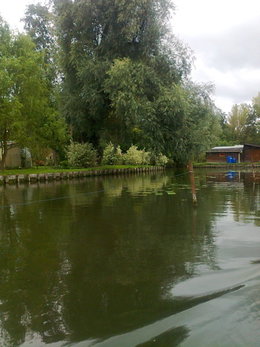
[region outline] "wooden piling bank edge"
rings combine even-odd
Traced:
[[[233,164],[220,164],[216,165],[212,164],[208,165],[208,164],[203,165],[199,165],[193,164],[193,167],[196,168],[213,168],[236,169],[245,169],[260,168],[260,164],[253,164],[255,165],[250,164],[246,165]]]
[[[134,168],[130,168],[108,169],[92,170],[80,171],[74,171],[55,173],[50,173],[28,174],[6,175],[0,175],[0,185],[19,184],[28,183],[26,184],[41,182],[50,182],[64,180],[71,180],[71,179],[97,176],[129,174],[147,172],[151,172],[164,170],[165,168],[161,166],[150,166],[152,167]]]

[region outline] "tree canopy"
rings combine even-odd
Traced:
[[[173,36],[168,27],[168,20],[174,8],[171,2],[166,0],[154,0],[116,1],[109,0],[87,1],[83,0],[69,1],[54,0],[57,28],[57,33],[61,51],[61,63],[63,74],[63,113],[71,126],[73,137],[78,141],[90,141],[96,148],[101,148],[110,141],[125,148],[132,144],[168,154],[176,159],[191,157],[201,147],[197,144],[204,141],[208,145],[215,140],[214,136],[199,136],[207,129],[210,134],[214,133],[218,120],[217,112],[206,88],[187,81],[192,61],[190,50]]]
[[[8,118],[8,138],[22,143],[41,144],[56,149],[64,144],[66,131],[63,119],[67,122],[72,140],[79,142],[90,142],[100,153],[110,141],[124,150],[134,145],[152,152],[165,154],[176,161],[184,163],[216,143],[220,130],[221,112],[215,106],[211,98],[212,89],[205,85],[197,85],[189,79],[193,59],[190,49],[175,37],[168,26],[169,21],[174,11],[174,4],[169,0],[51,0],[49,6],[39,4],[29,5],[24,16],[25,28],[27,35],[13,34],[5,24],[1,24],[2,36],[0,49],[5,58],[1,59],[2,69],[0,76],[2,81],[1,92],[3,101],[1,122]],[[31,133],[30,139],[24,134]]]
[[[66,133],[64,124],[49,100],[49,92],[45,76],[43,53],[37,51],[34,44],[29,36],[21,34],[13,34],[5,22],[1,19],[0,24],[0,40],[1,44],[0,67],[0,132],[2,148],[2,167],[5,167],[5,159],[10,141],[18,144],[22,146],[27,146],[33,149],[40,146],[45,146],[57,149],[64,139]]]
[[[252,98],[252,102],[249,104],[245,103],[233,105],[232,109],[223,125],[223,136],[225,143],[230,144],[246,144],[244,143],[260,144],[260,121],[259,123],[260,115],[260,95],[258,92],[258,96]]]

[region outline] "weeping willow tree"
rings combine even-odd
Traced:
[[[62,109],[71,128],[73,137],[76,141],[87,141],[93,143],[95,147],[99,148],[109,141],[126,148],[133,144],[164,153],[183,161],[199,148],[199,141],[207,143],[204,147],[209,146],[210,139],[208,135],[201,137],[208,131],[211,135],[217,122],[217,112],[205,88],[186,82],[190,72],[192,59],[189,49],[174,37],[168,28],[168,21],[175,8],[169,0],[137,0],[133,1],[111,0],[54,0],[54,9],[56,17],[57,33],[60,49],[60,60],[63,75],[62,92],[63,98]]]

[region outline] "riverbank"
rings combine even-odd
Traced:
[[[239,163],[208,163],[204,162],[206,163],[194,163],[193,166],[195,168],[215,168],[234,169],[247,169],[260,168],[260,164],[259,162],[255,163],[245,163],[247,162]]]
[[[161,166],[127,166],[121,165],[119,166],[105,166],[93,168],[77,169],[60,169],[44,167],[25,169],[8,170],[0,171],[0,185],[11,184],[33,183],[40,182],[44,182],[58,180],[64,180],[84,177],[109,175],[128,174],[145,172],[160,171],[165,169]]]

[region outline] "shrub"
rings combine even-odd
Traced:
[[[150,159],[151,157],[150,161],[152,165],[165,166],[168,162],[169,159],[164,155],[160,153],[158,154],[152,153]]]
[[[73,167],[91,167],[96,165],[97,163],[97,152],[93,147],[93,145],[89,143],[84,143],[82,144],[80,143],[73,142],[68,146],[67,153],[68,164]]]
[[[150,152],[146,152],[145,150],[140,151],[142,152],[142,164],[145,165],[149,165],[150,163],[151,158],[151,154]]]
[[[166,165],[167,168],[171,168],[175,167],[175,163],[173,159],[169,159],[168,157],[168,161]]]
[[[120,146],[115,147],[111,142],[104,148],[102,162],[103,165],[118,165],[122,164],[123,160],[122,152]]]
[[[165,166],[167,164],[168,160],[167,156],[164,155],[160,153],[160,154],[156,156],[156,165]]]
[[[123,156],[124,158],[124,163],[130,165],[142,165],[149,164],[150,160],[150,153],[143,150],[138,150],[137,146],[133,146],[135,145],[131,146]]]
[[[63,160],[62,162],[61,160],[58,167],[61,168],[65,169],[69,168],[70,165],[69,164],[67,160]]]

